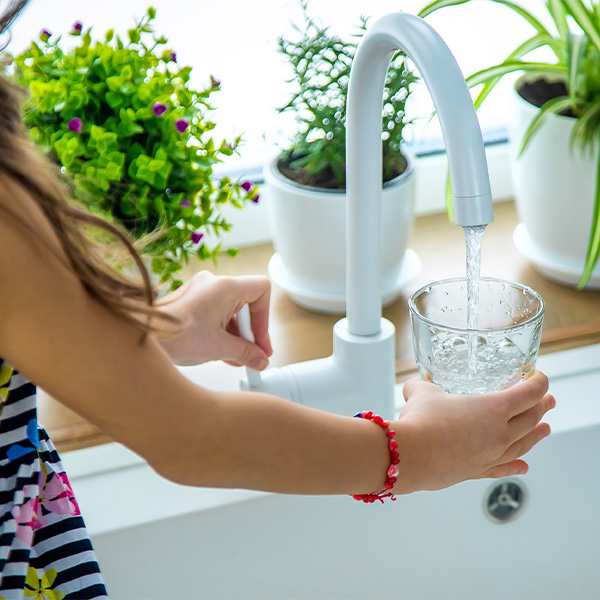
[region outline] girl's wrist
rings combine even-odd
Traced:
[[[390,427],[391,423],[380,416],[376,415],[371,411],[363,411],[354,415],[355,418],[360,418],[368,420],[381,428],[386,437],[386,443],[389,456],[387,460],[388,464],[386,471],[386,475],[382,490],[365,494],[353,494],[352,496],[355,500],[367,503],[373,503],[378,501],[383,503],[385,499],[396,500],[395,494],[391,491],[395,486],[399,472],[400,455],[398,451],[398,442],[394,439],[396,435],[395,430]]]
[[[398,445],[397,451],[399,455],[400,461],[397,466],[398,470],[395,484],[391,491],[396,495],[404,495],[418,491],[420,489],[414,476],[414,451],[413,444],[417,443],[418,439],[415,439],[414,431],[402,420],[390,421],[390,428],[396,432],[394,439]]]

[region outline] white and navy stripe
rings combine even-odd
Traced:
[[[92,599],[107,598],[107,594],[83,519],[79,514],[63,514],[49,510],[40,502],[38,512],[41,522],[34,526],[31,542],[26,544],[23,539],[23,518],[17,518],[28,502],[30,506],[40,495],[42,464],[57,477],[64,472],[60,459],[45,430],[37,425],[36,387],[13,369],[9,380],[0,382],[5,397],[0,414],[0,595],[6,600],[23,599],[28,573],[35,569],[39,577],[53,568],[56,572],[50,588],[66,599]],[[0,368],[9,366],[0,359]]]

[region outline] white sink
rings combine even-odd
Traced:
[[[344,497],[298,497],[241,491],[186,488],[163,481],[136,456],[116,443],[66,454],[63,458],[91,534],[111,599],[287,598],[383,598],[564,599],[600,597],[600,512],[597,507],[600,494],[600,344],[541,357],[537,366],[551,377],[551,391],[559,402],[548,418],[554,433],[529,454],[530,471],[525,477],[467,482],[440,492],[417,493],[383,505],[365,505]],[[495,521],[485,508],[493,487],[501,485],[491,506],[500,514],[520,505],[509,521]]]

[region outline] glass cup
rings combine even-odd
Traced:
[[[544,311],[544,302],[541,296],[531,288],[515,283],[493,278],[481,278],[477,329],[467,329],[467,282],[465,277],[438,281],[421,288],[409,298],[409,308],[416,361],[421,376],[452,394],[479,394],[504,389],[526,377],[534,368],[539,348]]]

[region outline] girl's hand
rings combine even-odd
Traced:
[[[406,402],[396,423],[400,457],[398,484],[398,493],[407,493],[412,491],[441,489],[467,479],[494,478],[526,473],[528,464],[519,458],[550,433],[549,424],[540,422],[545,413],[555,407],[555,399],[548,392],[548,379],[542,372],[536,372],[532,377],[503,391],[473,396],[450,395],[434,385],[417,378],[407,381],[403,389]]]
[[[270,283],[267,278],[259,276],[227,277],[217,277],[205,271],[196,274],[183,286],[156,303],[163,310],[183,319],[186,325],[182,331],[173,337],[156,339],[176,365],[187,366],[194,365],[213,360],[222,360],[235,366],[248,366],[256,370],[263,370],[268,364],[268,357],[273,353],[268,331],[270,292]],[[249,305],[252,329],[255,339],[255,344],[240,338],[236,315],[245,303]]]

